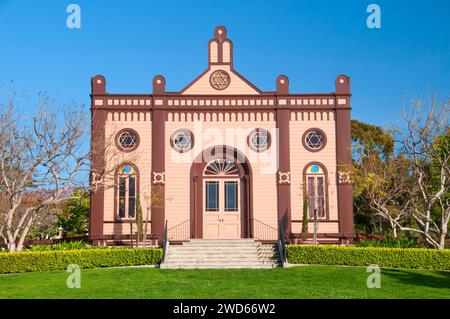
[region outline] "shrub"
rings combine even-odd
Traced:
[[[75,264],[83,268],[109,267],[120,266],[147,265],[154,265],[160,262],[162,257],[162,250],[153,248],[132,249],[130,248],[118,248],[114,249],[65,250],[43,251],[37,251],[6,253],[0,254],[0,273],[7,273],[30,272],[44,271],[65,270],[69,264]]]
[[[418,240],[379,240],[381,241],[373,240],[363,240],[356,243],[355,244],[356,247],[379,247],[400,248],[417,248],[421,247],[417,241]]]
[[[86,244],[82,241],[72,241],[70,242],[63,242],[50,245],[35,245],[30,247],[29,250],[32,251],[44,251],[63,250],[73,250],[90,249],[94,249],[103,248],[100,246],[90,246]]]
[[[398,268],[413,268],[443,270],[450,270],[450,251],[446,250],[441,250],[417,248],[410,248],[406,249],[396,248],[357,247],[323,246],[311,246],[287,245],[287,254],[288,262],[294,264],[312,264],[333,265],[366,266],[375,264],[381,267]]]

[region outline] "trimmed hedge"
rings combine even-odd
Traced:
[[[137,249],[127,248],[116,248],[114,249],[104,249],[45,251],[24,252],[4,253],[0,254],[0,274],[5,273],[34,272],[44,271],[65,270],[69,264],[75,264],[83,268],[109,267],[120,266],[149,265],[154,265],[160,262],[162,257],[162,249],[152,248],[141,248]]]
[[[442,250],[415,248],[406,248],[408,249],[396,248],[362,247],[321,246],[311,246],[287,245],[287,258],[289,263],[294,264],[310,264],[333,265],[366,266],[373,264],[383,267],[394,268],[412,268],[442,270],[450,270],[450,250]]]

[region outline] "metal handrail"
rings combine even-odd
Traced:
[[[167,236],[168,232],[167,223],[168,223],[166,219],[164,230],[163,241],[163,249],[162,264],[165,260],[166,256],[169,245],[169,242]]]
[[[278,238],[278,229],[267,224],[257,219],[252,219],[254,229],[254,233],[253,235],[254,239],[265,241],[276,241]]]
[[[186,241],[190,239],[190,220],[188,219],[174,226],[169,229],[168,230],[168,240],[171,241]]]

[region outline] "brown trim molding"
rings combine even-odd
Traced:
[[[153,110],[152,119],[152,160],[151,164],[152,168],[152,177],[156,173],[165,173],[165,147],[166,143],[165,136],[165,130],[166,112],[163,110],[157,109],[159,110]],[[165,223],[165,205],[156,205],[151,208],[152,232],[161,242],[163,240]],[[152,182],[152,192],[157,194],[163,198],[165,198],[165,183],[160,183],[156,184]]]
[[[138,133],[138,132],[131,128],[124,128],[122,129],[116,133],[115,138],[114,137],[116,147],[121,151],[127,153],[131,152],[137,149],[140,143],[140,137]],[[132,132],[136,137],[135,146],[129,149],[127,149],[122,147],[119,142],[119,138],[122,133],[127,132]]]
[[[285,236],[289,237],[291,230],[291,198],[290,175],[290,134],[289,130],[290,122],[290,111],[286,109],[277,109],[276,114],[276,127],[278,130],[278,144],[279,165],[278,172],[275,177],[275,181],[277,186],[278,204],[278,210],[277,214],[278,218],[278,222],[284,220],[284,216],[286,216],[286,223]],[[287,180],[280,182],[278,178],[282,176],[286,176]]]
[[[327,137],[324,131],[319,128],[311,128],[304,132],[304,133],[302,136],[302,143],[304,147],[307,151],[314,152],[318,152],[322,150],[326,147],[327,141]],[[313,131],[318,131],[323,137],[323,142],[321,147],[317,149],[314,149],[309,146],[306,141],[306,138],[309,133]]]
[[[336,177],[338,200],[339,231],[346,233],[352,233],[354,228],[353,203],[353,195],[352,186],[350,182],[342,183],[338,180],[339,171],[346,171],[351,164],[352,166],[351,153],[351,140],[350,101],[350,78],[344,75],[339,75],[336,79],[336,94],[335,98],[336,116],[335,120],[336,126],[336,146],[337,172]],[[346,97],[346,104],[338,104],[338,100],[344,97]]]
[[[333,220],[319,219],[319,223],[337,223],[340,221],[338,220]],[[300,220],[292,220],[292,223],[301,223],[304,221]],[[312,219],[308,219],[308,222],[314,222],[314,220]]]
[[[253,229],[252,220],[253,216],[252,187],[252,173],[250,164],[246,156],[236,149],[228,146],[222,146],[214,146],[207,149],[198,154],[191,167],[190,174],[190,216],[191,238],[203,238],[203,179],[208,177],[203,176],[204,169],[208,163],[204,160],[207,156],[208,161],[216,159],[226,158],[230,160],[240,159],[235,162],[239,170],[241,197],[241,238],[252,238],[253,234]],[[221,149],[221,152],[216,153],[216,149]]]
[[[353,233],[349,233],[339,232],[337,233],[318,233],[316,234],[317,238],[355,238],[357,234]],[[301,239],[306,234],[299,233],[292,233],[291,236],[292,234],[291,238],[297,238]],[[314,234],[310,233],[306,233],[307,238],[313,238]]]

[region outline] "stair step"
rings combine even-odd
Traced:
[[[202,249],[197,250],[193,249],[185,249],[173,250],[169,249],[170,252],[186,254],[195,254],[193,255],[200,254],[211,254],[217,253],[226,255],[241,254],[253,254],[262,253],[254,249],[252,250],[242,250],[238,251],[234,250],[226,250],[218,248],[216,249],[212,249],[208,250]]]
[[[252,261],[246,262],[212,262],[214,261],[208,262],[179,262],[171,261],[164,264],[171,266],[169,265],[175,266],[179,265],[194,266],[225,266],[247,266],[266,265],[274,265],[278,263],[264,263]]]
[[[227,240],[207,239],[193,239],[180,245],[169,245],[164,263],[159,266],[162,268],[273,268],[279,265],[278,253],[275,245],[265,245],[252,239],[231,239]]]
[[[194,266],[188,265],[171,265],[169,266],[165,265],[161,265],[162,270],[163,269],[270,269],[275,268],[278,266],[276,265],[263,265],[257,264],[259,265],[229,265],[225,266],[221,265],[198,265]]]
[[[228,255],[214,254],[206,255],[202,254],[194,255],[171,254],[170,254],[170,253],[166,255],[166,258],[177,259],[181,260],[190,259],[227,259],[231,260],[232,259],[248,259],[257,260],[272,259],[277,258],[273,255],[267,255],[263,256],[254,254],[252,255]]]

